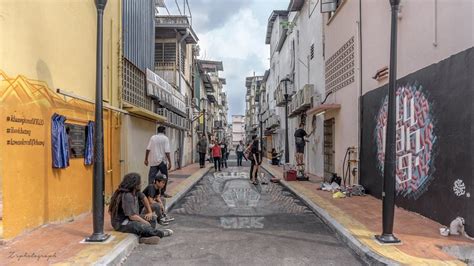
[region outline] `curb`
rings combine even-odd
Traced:
[[[139,244],[138,240],[138,236],[132,234],[128,234],[128,236],[112,249],[109,253],[98,260],[93,265],[103,266],[116,265],[121,265],[124,261],[130,254]],[[210,167],[202,173],[200,177],[195,180],[191,182],[183,189],[177,193],[167,202],[166,207],[165,206],[167,212],[169,210],[180,200],[205,176],[209,173],[211,167]],[[192,175],[189,177],[187,178],[192,178]]]
[[[109,265],[118,265],[122,263],[126,258],[139,244],[138,240],[138,236],[132,234],[128,234],[128,236],[123,240],[111,251],[106,255],[92,265],[98,265],[102,266]]]
[[[362,260],[372,265],[401,265],[394,261],[384,257],[376,253],[356,239],[349,231],[336,220],[325,210],[310,200],[305,196],[298,193],[295,189],[291,187],[287,181],[281,179],[280,184],[289,190],[298,198],[306,204],[325,224],[337,234],[338,238],[348,245],[349,248],[353,250],[356,254],[360,256]],[[272,170],[267,168],[266,166],[262,165],[265,170],[272,175],[275,176]]]
[[[167,213],[179,200],[180,200],[205,176],[208,174],[212,167],[208,167],[199,178],[198,178],[189,184],[183,189],[174,195],[170,200],[166,202],[166,206],[165,207]],[[192,176],[188,177],[189,178]]]

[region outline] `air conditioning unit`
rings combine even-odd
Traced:
[[[301,104],[310,108],[312,103],[312,99],[314,92],[314,85],[312,84],[306,84],[303,88],[302,93],[302,97]]]
[[[282,107],[285,106],[285,100],[283,87],[280,84],[276,90],[275,92],[276,104],[278,107]]]
[[[320,105],[321,105],[321,103],[323,99],[322,100],[322,95],[320,93],[316,92],[313,95],[313,100],[312,107],[316,107]]]
[[[198,107],[199,105],[199,99],[197,98],[193,98],[192,105],[193,103],[194,107]]]
[[[157,114],[162,116],[168,118],[168,113],[169,111],[165,108],[157,108],[156,111]]]

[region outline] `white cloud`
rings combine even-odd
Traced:
[[[268,63],[268,49],[264,44],[264,37],[261,32],[265,32],[266,25],[262,25],[252,10],[247,8],[241,10],[230,18],[223,26],[200,35],[200,45],[203,56],[214,59],[238,59],[245,60],[246,58],[255,56],[259,58],[262,64],[267,65]]]

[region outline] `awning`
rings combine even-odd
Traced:
[[[127,110],[129,113],[136,114],[136,115],[148,118],[158,122],[166,122],[167,120],[167,118],[145,109],[140,107],[138,107],[131,105],[126,105],[124,104],[123,108]]]
[[[342,107],[341,106],[340,104],[323,104],[306,111],[307,116],[308,115],[312,115],[314,114],[316,115],[321,114],[327,111],[338,110]]]

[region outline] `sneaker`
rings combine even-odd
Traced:
[[[163,218],[159,220],[158,223],[159,224],[163,226],[165,226],[169,225],[169,222],[165,220]]]
[[[163,237],[168,237],[172,235],[173,235],[174,231],[173,233],[173,230],[169,229],[164,229],[162,230],[163,234]]]
[[[153,236],[151,237],[140,237],[139,239],[139,243],[142,244],[155,245],[159,243],[160,239],[158,236]]]
[[[170,222],[175,220],[175,218],[167,216],[165,216],[161,219],[166,222]]]
[[[171,198],[172,196],[166,193],[164,193],[163,196],[165,198]]]

